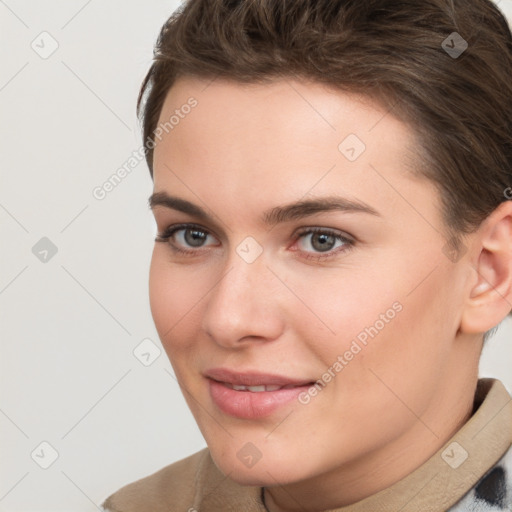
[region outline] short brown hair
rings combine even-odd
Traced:
[[[181,5],[164,24],[156,42],[153,62],[142,84],[137,103],[137,114],[143,118],[143,141],[151,141],[168,91],[178,77],[223,78],[245,83],[264,83],[273,79],[298,77],[326,84],[343,91],[364,94],[377,101],[394,116],[412,127],[418,139],[417,172],[433,181],[440,192],[443,216],[450,244],[457,253],[462,248],[461,235],[473,232],[494,209],[512,196],[512,35],[506,19],[491,0],[273,0],[189,0]],[[147,148],[146,159],[152,176],[153,149]]]

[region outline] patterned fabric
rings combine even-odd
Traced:
[[[512,445],[505,454],[477,483],[457,504],[450,508],[448,512],[508,512],[512,511]]]

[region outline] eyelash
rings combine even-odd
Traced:
[[[346,245],[333,249],[325,253],[316,253],[316,256],[306,252],[305,259],[322,260],[334,257],[340,253],[349,251],[355,245],[354,241],[340,234],[340,233],[327,228],[305,228],[296,233],[296,240],[300,239],[302,236],[312,234],[322,234],[334,237]],[[177,232],[181,230],[194,229],[208,235],[208,231],[199,225],[187,223],[189,224],[180,224],[169,226],[163,233],[156,235],[155,242],[168,242],[173,252],[186,255],[196,255],[202,249],[191,250],[183,249],[170,243],[170,238]]]

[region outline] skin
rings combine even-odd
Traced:
[[[318,511],[351,504],[388,487],[420,466],[466,422],[471,414],[483,333],[501,321],[511,308],[512,202],[504,202],[475,233],[465,239],[466,252],[456,263],[445,255],[446,234],[440,213],[438,192],[428,180],[414,176],[409,167],[416,156],[413,131],[366,97],[342,93],[314,83],[279,80],[265,85],[245,85],[227,81],[180,78],[168,93],[160,118],[164,122],[193,95],[199,104],[157,143],[154,155],[154,192],[167,192],[208,210],[210,221],[163,206],[153,207],[158,233],[177,223],[198,223],[206,236],[202,246],[192,246],[183,229],[166,242],[155,242],[150,274],[150,301],[154,321],[183,393],[219,469],[241,484],[265,486],[269,511]],[[365,328],[375,324],[397,302],[402,308],[307,405],[294,401],[264,419],[248,420],[227,416],[212,402],[203,372],[212,367],[269,372],[313,381],[319,379]],[[335,194],[369,203],[380,215],[355,212],[331,211],[268,226],[259,221],[263,211],[294,201]],[[297,236],[297,230],[307,227],[329,228],[356,241],[350,249],[337,239],[327,259],[313,259],[324,254],[312,234]],[[348,134],[357,134],[367,149],[352,163],[337,148]],[[250,264],[238,255],[236,247],[250,235],[264,251]],[[239,461],[236,453],[249,441],[261,452],[261,459],[250,469]],[[195,252],[184,255],[173,251],[172,245]]]

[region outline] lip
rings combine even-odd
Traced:
[[[239,372],[224,368],[215,368],[205,371],[204,375],[209,378],[220,382],[224,382],[236,385],[252,386],[265,385],[272,385],[285,386],[289,385],[300,386],[310,384],[314,380],[302,379],[296,379],[275,374],[263,373],[251,371],[243,372]]]
[[[210,396],[217,407],[226,414],[243,419],[255,419],[269,416],[281,407],[297,399],[299,395],[313,385],[314,381],[308,380],[301,380],[274,374],[252,372],[238,372],[223,368],[217,368],[206,371],[204,375],[208,379]],[[269,385],[284,386],[294,386],[272,391],[264,391],[254,392],[243,390],[236,390],[229,387],[225,383],[232,385],[253,386]]]

